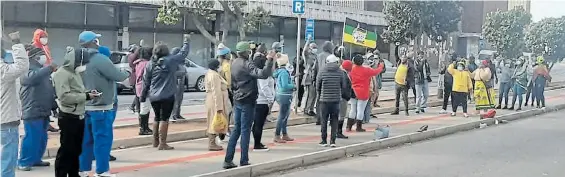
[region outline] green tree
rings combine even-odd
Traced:
[[[270,17],[271,12],[261,7],[257,7],[251,10],[247,13],[243,13],[243,9],[247,6],[247,1],[202,0],[176,0],[174,1],[168,0],[163,1],[158,14],[157,21],[168,25],[172,25],[180,22],[181,16],[184,12],[190,14],[190,22],[194,23],[201,34],[207,39],[216,44],[218,44],[226,41],[231,25],[235,25],[239,34],[240,41],[246,39],[246,33],[251,33],[257,31],[260,26],[273,26]],[[217,12],[213,10],[215,3],[219,3],[222,9],[221,13],[223,14],[222,18],[221,27],[222,36],[219,40],[204,27],[203,21],[217,20],[216,17]]]
[[[525,38],[526,36],[526,48],[532,52],[537,55],[544,55],[547,60],[553,64],[549,67],[551,68],[553,67],[555,62],[561,62],[565,57],[565,16],[559,18],[545,18],[538,22],[531,24],[526,31]]]
[[[521,56],[525,45],[524,39],[526,27],[531,23],[531,15],[520,7],[509,11],[498,11],[489,13],[485,20],[482,31],[484,37],[497,51],[503,58],[513,60]]]

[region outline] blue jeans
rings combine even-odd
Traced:
[[[85,121],[84,136],[82,146],[82,152],[79,158],[80,162],[80,171],[91,171],[92,167],[92,161],[94,157],[96,160],[96,173],[99,174],[109,171],[109,160],[110,152],[112,147],[113,139],[113,131],[114,111],[110,110],[103,111],[87,111],[85,115]]]
[[[292,101],[292,95],[288,95],[278,94],[276,96],[276,100],[280,107],[275,133],[276,136],[280,136],[282,131],[282,135],[287,135],[287,123],[290,113],[290,108]]]
[[[425,80],[423,84],[417,84],[415,85],[416,93],[416,109],[417,111],[427,108],[427,103],[429,95],[429,91],[428,82],[426,81]]]
[[[41,162],[42,162],[42,157],[45,152],[47,144],[47,130],[49,123],[48,117],[43,118],[39,118],[30,120],[23,120],[24,126],[25,135],[22,141],[20,156],[19,161],[19,166],[24,167],[30,167]]]
[[[366,104],[364,111],[364,114],[363,123],[369,123],[371,118],[371,106],[370,104]]]
[[[498,105],[502,105],[502,101],[504,97],[505,105],[508,105],[509,93],[510,90],[512,86],[510,82],[501,82],[499,86],[499,92],[500,92]]]
[[[545,98],[544,94],[546,82],[546,79],[544,78],[537,78],[535,81],[533,88],[533,90],[535,97],[536,102],[536,106],[540,106],[540,101],[541,103],[541,107],[545,107]]]
[[[241,135],[240,149],[241,147],[241,155],[240,164],[249,164],[249,159],[248,155],[250,138],[250,131],[254,116],[256,103],[238,103],[238,101],[234,101],[234,128],[231,133],[226,152],[226,156],[224,162],[232,162],[233,160],[238,139],[239,139]]]
[[[0,135],[1,137],[0,142],[2,147],[1,154],[1,171],[2,171],[0,176],[5,177],[15,177],[15,170],[18,157],[19,133],[18,125],[3,125],[0,127],[1,131]]]

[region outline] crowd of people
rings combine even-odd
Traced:
[[[111,151],[113,139],[113,123],[116,117],[117,105],[117,92],[116,83],[129,78],[135,92],[135,99],[131,109],[139,113],[139,135],[153,135],[153,148],[160,150],[174,150],[167,142],[169,119],[184,119],[180,115],[185,76],[183,65],[189,52],[191,34],[184,35],[183,46],[170,49],[166,44],[159,42],[152,46],[132,46],[128,57],[133,73],[129,75],[115,68],[110,59],[110,48],[100,45],[100,35],[90,31],[84,31],[78,37],[79,47],[67,47],[63,63],[54,62],[47,46],[47,32],[37,29],[32,44],[22,44],[18,31],[9,35],[12,42],[12,61],[5,60],[6,52],[2,50],[1,74],[2,172],[2,176],[13,177],[16,169],[28,172],[32,167],[49,166],[42,158],[47,145],[47,131],[50,127],[49,118],[56,109],[60,131],[60,145],[55,162],[55,177],[87,177],[92,169],[92,160],[96,161],[95,176],[110,176]],[[380,90],[383,86],[382,75],[386,70],[385,63],[378,50],[369,51],[365,55],[355,54],[351,59],[344,57],[345,48],[326,41],[319,52],[317,44],[308,39],[294,63],[290,62],[288,55],[282,52],[283,44],[275,41],[268,50],[266,44],[249,41],[237,42],[234,52],[222,43],[217,46],[216,58],[208,61],[208,70],[204,79],[206,98],[208,146],[208,151],[221,151],[225,149],[217,142],[228,140],[223,168],[227,169],[237,167],[233,162],[238,140],[241,148],[240,166],[250,165],[249,155],[250,135],[254,138],[253,151],[269,151],[268,147],[262,143],[263,128],[275,101],[279,106],[273,143],[285,143],[294,141],[287,127],[293,99],[297,99],[298,107],[303,107],[304,115],[315,116],[320,127],[320,146],[337,147],[336,140],[349,138],[342,131],[366,132],[362,125],[369,123],[373,115],[371,111],[377,104]],[[467,104],[473,100],[478,114],[486,118],[494,116],[494,109],[515,109],[515,101],[519,100],[516,110],[520,110],[526,93],[525,107],[531,97],[538,108],[545,108],[544,88],[551,78],[543,57],[538,57],[533,61],[522,58],[506,61],[498,77],[492,60],[481,60],[478,67],[472,55],[468,60],[452,54],[446,64],[441,64],[439,73],[444,75],[444,96],[441,114],[447,113],[447,106],[451,96],[452,116],[456,116],[459,107],[463,108],[463,117],[469,117]],[[400,101],[403,100],[405,116],[409,116],[408,90],[413,89],[416,114],[426,113],[432,72],[424,51],[399,52],[397,48],[395,52],[397,69],[394,75],[395,109],[391,115],[400,115]],[[24,124],[25,135],[19,149],[18,128],[21,118]],[[499,101],[496,103],[494,86],[499,81]],[[214,123],[219,117],[228,123],[219,127]],[[151,130],[149,122],[151,107],[155,113]],[[513,94],[512,101],[508,104],[510,89]],[[20,82],[19,92],[15,82]],[[235,125],[229,131],[229,123]],[[302,100],[305,93],[306,99],[303,105]],[[328,122],[330,127],[328,144]]]

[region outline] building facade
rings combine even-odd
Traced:
[[[130,44],[139,43],[142,39],[145,45],[149,45],[161,40],[171,47],[182,45],[182,34],[191,32],[195,33],[192,40],[190,58],[197,63],[202,64],[214,57],[214,45],[203,36],[192,22],[190,15],[184,15],[179,23],[175,25],[165,25],[156,21],[158,5],[148,1],[139,1],[123,0],[120,1],[1,1],[2,24],[5,34],[14,31],[20,31],[23,41],[31,41],[33,32],[37,28],[45,29],[49,35],[49,43],[54,59],[63,57],[66,46],[78,46],[78,34],[84,30],[91,30],[102,34],[101,45],[109,46],[113,50],[122,50]],[[317,1],[307,0],[306,12],[302,17],[302,32],[305,28],[305,18],[315,18],[315,41],[319,44],[328,40],[340,45],[344,21],[346,17],[369,24],[369,30],[381,32],[386,24],[382,10],[382,1],[363,1],[349,0],[335,1],[327,0]],[[293,59],[296,53],[297,37],[297,19],[291,10],[293,1],[248,1],[247,11],[259,5],[272,13],[273,27],[260,27],[258,31],[247,36],[246,40],[258,41],[269,44],[276,41],[284,41],[284,49]],[[221,27],[221,20],[215,21],[205,21],[204,26],[212,35]],[[228,47],[234,47],[239,38],[236,28],[232,28],[226,42]],[[378,48],[382,51],[388,51],[388,46],[379,39]],[[303,46],[304,38],[303,33],[300,37]],[[214,8],[220,9],[219,3]],[[221,12],[216,16],[221,18]]]

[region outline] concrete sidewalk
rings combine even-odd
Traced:
[[[158,151],[154,148],[144,147],[113,151],[113,155],[118,156],[118,161],[111,163],[111,171],[121,177],[154,176],[181,177],[213,173],[207,176],[247,176],[251,173],[258,175],[284,169],[292,168],[328,160],[340,158],[349,150],[353,152],[356,148],[369,148],[367,147],[347,146],[364,142],[372,146],[373,132],[359,133],[349,133],[350,138],[345,140],[337,139],[338,148],[321,147],[316,144],[320,141],[319,126],[309,124],[305,125],[289,127],[289,133],[296,141],[284,144],[272,144],[273,130],[265,130],[263,142],[272,149],[268,152],[250,152],[250,159],[253,166],[222,171],[221,166],[224,156],[224,152],[207,152],[207,139],[199,139],[174,143],[170,143],[177,149],[169,151]],[[365,125],[366,129],[371,130],[375,128],[377,124],[384,124],[391,125],[391,138],[387,141],[383,141],[377,145],[384,147],[396,145],[395,142],[409,141],[413,142],[425,139],[426,135],[438,135],[449,134],[446,130],[441,134],[438,128],[473,122],[479,120],[478,116],[474,115],[470,118],[464,118],[460,115],[452,118],[448,115],[438,115],[439,108],[429,108],[427,113],[407,117],[402,115],[396,116],[385,114],[378,115],[379,119],[372,119],[370,124]],[[53,166],[44,168],[35,168],[30,172],[17,172],[19,177],[47,177],[53,174]],[[546,92],[547,100],[549,106],[563,103],[562,100],[565,96],[560,90]],[[517,111],[498,110],[498,116],[515,115]],[[415,133],[422,125],[428,125],[430,131],[422,133]],[[526,107],[519,113],[529,113],[532,107]],[[237,165],[239,159],[239,155],[237,152],[234,161]],[[472,130],[475,124],[468,124]],[[471,114],[473,106],[469,105]],[[312,122],[311,118],[304,122]],[[410,136],[400,136],[410,134]]]

